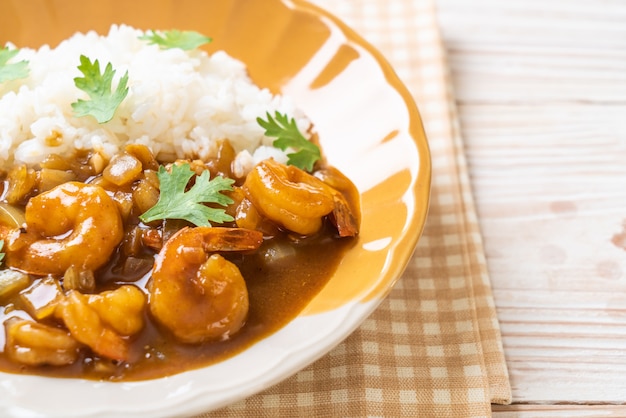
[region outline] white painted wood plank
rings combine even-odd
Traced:
[[[622,1],[592,1],[540,0],[532,1],[518,0],[502,2],[491,0],[476,0],[471,2],[456,0],[437,0],[444,36],[447,41],[469,43],[462,40],[469,36],[472,42],[484,44],[504,44],[511,40],[515,43],[545,45],[558,45],[570,48],[583,48],[592,47],[600,49],[623,48],[626,44],[624,20],[626,13],[626,4]]]
[[[438,0],[439,16],[450,57],[451,70],[455,78],[456,95],[460,102],[540,102],[560,100],[597,101],[618,101],[626,104],[626,2],[578,1],[512,1],[500,2],[489,0],[466,2],[455,0]]]
[[[493,418],[524,418],[547,417],[583,417],[588,418],[621,417],[626,416],[626,406],[620,405],[525,405],[512,405],[508,406],[493,406]]]
[[[567,403],[573,404],[626,403],[626,145],[626,1],[498,0],[438,0],[440,20],[448,51],[470,172],[503,338],[515,402],[522,405],[494,409],[494,416],[626,416],[624,407],[603,406],[541,405]]]

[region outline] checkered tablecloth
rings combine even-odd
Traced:
[[[285,381],[261,393],[202,417],[278,417],[297,416],[320,417],[412,416],[435,417],[482,417],[491,415],[491,403],[510,403],[511,392],[479,229],[473,201],[448,71],[445,50],[438,28],[434,3],[430,0],[317,0],[314,2],[342,19],[384,54],[414,96],[422,115],[432,154],[433,178],[430,210],[424,232],[413,257],[401,279],[376,311],[346,340],[324,357]]]

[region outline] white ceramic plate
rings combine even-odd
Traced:
[[[214,37],[211,48],[225,50],[248,65],[251,76],[258,84],[292,96],[314,123],[329,163],[336,166],[352,179],[361,192],[362,230],[356,246],[350,250],[327,285],[293,322],[234,357],[209,367],[155,380],[119,383],[0,374],[0,410],[3,416],[103,417],[108,416],[138,417],[187,416],[218,408],[259,392],[290,376],[322,356],[347,337],[379,304],[402,273],[420,236],[426,216],[430,183],[430,160],[419,114],[410,95],[381,54],[336,18],[306,2],[282,0],[149,0],[94,2],[79,0],[7,0],[0,18],[0,44],[10,40],[18,46],[37,47],[44,43],[54,44],[77,31],[95,30],[105,33],[111,23],[124,23],[144,29],[194,29]]]

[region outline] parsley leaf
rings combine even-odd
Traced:
[[[28,65],[28,61],[23,60],[12,64],[8,64],[9,60],[19,53],[19,49],[9,50],[8,46],[7,46],[0,50],[0,83],[7,81],[28,77],[29,72]]]
[[[288,158],[287,164],[295,166],[308,171],[312,171],[314,165],[321,157],[320,148],[306,139],[298,129],[294,119],[280,113],[276,110],[274,119],[267,111],[267,121],[259,117],[257,119],[258,124],[265,129],[265,135],[269,137],[276,137],[272,145],[284,151],[290,147],[298,151],[293,153],[287,154]]]
[[[81,99],[71,104],[76,116],[80,117],[88,115],[95,117],[98,122],[102,124],[111,120],[116,110],[127,95],[129,90],[127,86],[128,78],[128,72],[121,78],[115,91],[111,92],[111,84],[116,71],[112,69],[111,63],[107,64],[103,74],[100,73],[100,65],[97,59],[92,63],[88,57],[81,54],[78,69],[83,73],[84,77],[78,77],[74,78],[75,86],[87,93],[91,100],[87,101]]]
[[[180,165],[172,165],[170,174],[163,166],[159,166],[158,176],[160,183],[160,196],[157,204],[143,214],[139,218],[146,223],[162,219],[180,219],[188,221],[198,226],[211,226],[210,222],[221,223],[234,220],[231,216],[225,213],[224,209],[211,208],[201,203],[215,203],[224,206],[234,202],[231,198],[221,193],[223,191],[231,191],[234,180],[218,176],[210,180],[210,171],[204,171],[200,176],[196,176],[194,185],[187,192],[186,189],[189,181],[194,174],[188,163]]]
[[[158,45],[162,49],[166,49],[179,48],[183,50],[192,50],[202,45],[212,42],[212,38],[203,35],[194,31],[189,31],[171,30],[158,33],[152,30],[139,37],[139,39],[148,41],[150,45]]]
[[[0,266],[2,263],[3,258],[4,260],[5,254],[3,252],[0,252]],[[0,240],[0,251],[1,251],[4,245],[4,241],[2,240]]]

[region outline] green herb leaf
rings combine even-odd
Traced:
[[[287,164],[295,166],[308,171],[312,171],[314,165],[321,157],[321,153],[319,147],[306,139],[298,129],[295,120],[276,111],[274,119],[267,111],[267,121],[259,117],[257,119],[258,124],[265,129],[265,135],[269,137],[276,137],[273,143],[274,146],[284,151],[291,147],[297,151],[293,153],[287,154],[288,158]]]
[[[12,64],[8,64],[8,61],[18,54],[19,49],[9,50],[8,46],[7,46],[0,50],[0,83],[7,81],[28,77],[29,72],[28,65],[28,61],[23,60]]]
[[[188,221],[198,226],[211,226],[210,222],[221,223],[234,220],[231,216],[225,213],[225,209],[211,208],[202,203],[214,203],[224,206],[234,202],[231,198],[221,193],[223,191],[231,191],[234,180],[218,176],[210,180],[210,171],[204,171],[200,176],[196,176],[194,185],[186,192],[187,186],[194,173],[190,168],[189,164],[175,165],[171,166],[171,174],[163,166],[159,166],[158,177],[160,184],[160,196],[157,204],[143,214],[139,218],[146,223],[162,219],[180,219]]]
[[[112,80],[116,72],[112,67],[111,63],[107,64],[103,74],[100,73],[100,65],[97,59],[92,63],[88,57],[81,54],[78,69],[83,73],[84,77],[80,77],[74,78],[75,86],[87,93],[91,100],[86,100],[78,99],[78,101],[71,104],[76,116],[80,117],[90,115],[94,117],[100,124],[110,121],[113,117],[116,110],[127,95],[129,90],[127,86],[128,78],[128,72],[121,78],[115,91],[111,91]]]
[[[211,42],[212,38],[203,35],[194,31],[189,31],[171,30],[158,33],[154,30],[150,30],[143,35],[139,37],[139,39],[148,41],[150,45],[157,45],[162,49],[166,49],[179,48],[183,50],[192,50],[200,46]]]
[[[2,263],[3,258],[4,260],[5,254],[3,252],[0,252],[0,266]],[[4,245],[4,241],[2,240],[0,240],[0,251],[2,250]]]

